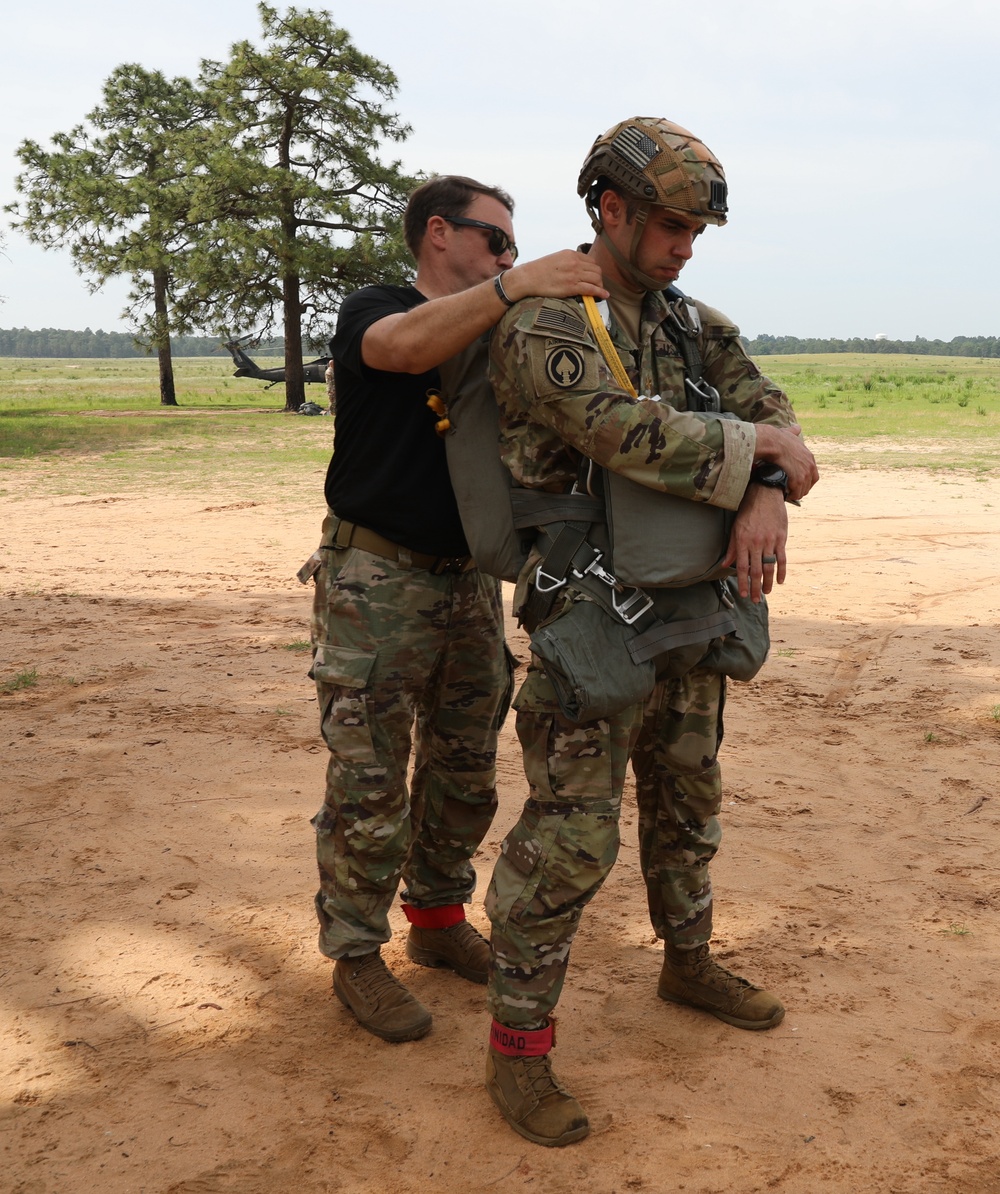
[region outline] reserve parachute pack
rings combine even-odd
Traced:
[[[586,473],[580,493],[554,494],[517,487],[501,459],[498,409],[488,377],[489,333],[438,367],[451,430],[445,437],[447,461],[467,542],[480,570],[508,581],[516,580],[536,542],[537,529],[564,521],[607,524],[607,542],[618,579],[627,585],[657,588],[683,587],[732,574],[723,564],[733,517],[732,512],[657,491],[594,465]],[[677,288],[670,288],[672,332],[684,359],[690,410],[706,418],[736,417],[722,412],[718,392],[703,380],[695,336],[700,332],[697,310]],[[620,384],[636,396],[592,300],[584,303],[600,348]]]
[[[536,546],[545,557],[536,569],[532,594],[522,615],[535,651],[543,656],[563,649],[555,634],[534,633],[547,619],[559,592],[568,583],[585,593],[621,627],[626,659],[647,677],[683,673],[702,659],[707,646],[715,642],[704,665],[738,679],[749,679],[763,663],[768,648],[766,602],[752,612],[749,641],[742,635],[744,603],[721,562],[727,551],[732,513],[653,490],[585,461],[576,493],[554,494],[518,487],[500,458],[499,411],[488,376],[489,333],[438,367],[451,428],[445,438],[448,466],[466,539],[480,569],[501,579],[515,582]],[[674,335],[684,359],[690,407],[707,418],[723,418],[718,393],[702,379],[697,347],[697,311],[678,290],[671,288],[674,309],[683,302],[688,319],[676,316],[680,335]],[[576,696],[560,702],[572,721],[584,721],[608,712],[606,700],[599,713],[580,699],[580,688],[567,685]],[[601,346],[610,367],[624,371],[609,339]],[[589,317],[600,342],[593,311]],[[563,636],[574,644],[579,634]]]
[[[683,587],[732,575],[732,570],[723,564],[735,513],[703,502],[697,502],[652,489],[608,470],[602,470],[611,548],[617,578],[624,583],[657,588]],[[697,343],[702,324],[696,307],[674,286],[666,292],[670,299],[667,318],[669,330],[683,357],[688,411],[707,419],[737,418],[721,409],[720,393],[704,379]],[[638,398],[606,329],[607,305],[586,296],[582,302],[603,356],[620,386],[634,398]]]

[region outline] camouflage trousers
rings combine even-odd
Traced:
[[[503,842],[485,901],[492,925],[494,964],[488,986],[488,1009],[495,1019],[508,1026],[527,1029],[541,1026],[558,1001],[567,970],[571,945],[584,909],[603,884],[618,854],[621,800],[629,754],[640,730],[642,707],[634,704],[614,717],[576,725],[563,718],[553,689],[534,659],[514,702],[529,794],[520,817]]]
[[[477,571],[437,576],[424,569],[412,569],[356,548],[333,548],[336,520],[326,519],[317,575],[312,633],[321,730],[329,751],[325,800],[315,819],[320,886],[316,901],[321,952],[331,958],[366,954],[390,939],[388,912],[402,877],[404,901],[419,909],[466,903],[476,886],[472,859],[496,812],[495,770],[497,729],[510,694],[511,674],[504,649],[498,583]],[[414,766],[409,790],[406,775],[412,746]]]
[[[505,838],[486,897],[495,962],[488,989],[488,1010],[506,1026],[529,1029],[541,1026],[556,1006],[565,978],[572,943],[584,908],[605,881],[618,854],[620,809],[627,762],[631,754],[639,798],[640,854],[652,921],[657,934],[680,946],[698,944],[711,935],[711,892],[707,867],[719,844],[720,775],[715,756],[721,737],[722,678],[696,669],[679,678],[659,682],[645,707],[636,704],[613,717],[577,726],[565,720],[544,673],[533,663],[514,703],[530,793],[520,818]]]
[[[696,668],[680,677],[659,682],[646,705],[638,740],[632,753],[638,805],[640,861],[646,887],[651,921],[657,936],[680,948],[691,948],[709,941],[712,933],[712,891],[708,867],[718,848],[722,834],[718,818],[722,799],[720,768],[716,756],[722,740],[725,677]]]

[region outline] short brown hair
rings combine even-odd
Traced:
[[[479,194],[486,195],[498,200],[513,215],[514,202],[508,193],[500,188],[488,186],[468,177],[451,175],[433,177],[414,190],[409,197],[403,220],[404,237],[407,245],[414,258],[418,257],[429,219],[434,216],[449,217],[461,217]]]

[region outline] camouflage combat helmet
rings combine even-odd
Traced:
[[[705,144],[684,128],[663,118],[634,117],[621,122],[597,137],[584,162],[578,181],[578,194],[584,198],[595,231],[601,235],[617,260],[649,289],[659,284],[639,271],[635,265],[635,254],[650,206],[664,206],[705,223],[724,225],[727,219],[727,186],[722,165]],[[606,180],[630,201],[638,204],[633,239],[628,262],[623,259],[604,233],[598,208],[601,180]]]

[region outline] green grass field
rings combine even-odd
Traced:
[[[155,359],[0,360],[0,470],[19,460],[87,459],[99,472],[125,485],[133,472],[168,474],[194,486],[209,472],[222,468],[263,469],[276,478],[291,464],[314,465],[328,458],[333,427],[328,419],[285,415],[283,387],[267,390],[262,382],[234,378],[228,355],[176,359],[177,408],[161,408],[158,399]],[[992,471],[1000,466],[1000,361],[969,358],[833,354],[760,357],[760,367],[790,394],[806,435],[842,463]],[[309,386],[306,393],[323,403],[323,387]]]
[[[918,467],[988,471],[1000,469],[1000,359],[848,354],[760,357],[757,364],[789,393],[806,435],[819,441],[839,460],[890,467]]]
[[[156,360],[142,359],[31,360],[12,358],[0,359],[0,457],[44,455],[51,452],[107,452],[120,447],[161,445],[224,435],[233,422],[221,417],[263,409],[279,411],[285,402],[281,387],[266,392],[263,383],[234,378],[229,356],[214,358],[180,358],[174,363],[179,408],[162,408],[159,403]]]
[[[330,458],[334,422],[329,418],[285,415],[283,386],[267,389],[264,382],[233,378],[231,358],[221,353],[218,357],[176,359],[174,366],[178,408],[160,407],[156,360],[143,359],[0,359],[0,486],[4,470],[25,462],[46,466],[45,485],[50,492],[125,492],[147,489],[161,478],[173,491],[206,489],[223,473],[238,472],[258,495],[283,486],[294,471],[321,469]],[[325,387],[310,385],[306,394],[325,403]],[[280,360],[259,358],[264,366],[280,364]]]

